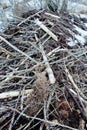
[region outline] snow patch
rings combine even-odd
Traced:
[[[84,23],[86,27],[87,27],[87,23]]]
[[[76,32],[77,30],[79,34],[84,37],[87,36],[87,31],[86,31],[75,25],[74,25]]]
[[[68,41],[67,44],[68,45],[71,47],[72,47],[76,45],[75,41],[71,38],[70,38],[66,41]]]
[[[80,15],[80,13],[84,14],[87,13],[87,5],[82,4],[80,3],[81,4],[74,2],[72,2],[72,4],[69,3],[70,6],[68,6],[68,10],[70,10],[70,12],[79,13]]]
[[[83,37],[79,35],[75,35],[76,40],[82,45],[84,45],[86,41],[87,40]]]
[[[86,18],[87,20],[87,15],[85,14],[80,14],[80,16],[79,14],[80,18]]]
[[[82,28],[79,27],[75,25],[72,26],[74,26],[74,30],[75,30],[79,33],[77,34],[74,33],[73,36],[74,34],[74,39],[70,38],[66,41],[69,41],[67,43],[70,47],[74,46],[79,43],[79,44],[84,45],[86,43],[87,39],[86,40],[87,35],[87,31],[82,29]],[[87,23],[84,23],[85,27],[87,27]]]

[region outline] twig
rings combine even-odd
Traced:
[[[86,109],[84,105],[83,103],[82,105],[82,101],[84,100],[81,100],[82,98],[76,94],[75,95],[75,91],[74,94],[72,90],[70,92],[70,90],[66,85],[66,89],[71,96],[78,107],[78,108],[80,111],[82,117],[86,122],[87,118]],[[86,101],[86,103],[87,103],[87,102]]]
[[[19,23],[17,26],[19,26],[27,21],[31,18],[40,13],[44,11],[45,10],[42,10],[28,17]]]
[[[82,119],[80,119],[79,126],[79,130],[85,130],[85,121]]]
[[[87,73],[85,73],[86,78],[87,77]]]
[[[4,38],[1,36],[0,35],[0,39],[5,42],[5,43],[11,47],[15,50],[17,51],[28,58],[32,61],[36,63],[38,62],[29,56],[24,52],[19,49],[15,46],[13,45]]]
[[[25,115],[27,114],[22,113],[18,110],[14,108],[10,107],[6,107],[8,106],[2,108],[7,108],[11,110],[16,112],[22,116],[23,116],[28,119],[34,119],[35,121],[35,119],[42,122],[46,123],[52,126],[57,126],[65,128],[72,130],[77,130],[79,129],[73,128],[71,127],[66,125],[54,122],[46,120],[36,117],[30,116]]]
[[[73,95],[78,96],[77,94],[73,89],[69,88],[69,90]],[[84,103],[85,104],[87,104],[87,101],[85,100],[79,95],[79,97],[80,101]]]
[[[51,51],[46,55],[50,57],[54,54],[54,56],[56,52],[60,51],[60,46],[56,48]]]
[[[70,73],[69,74],[69,70],[65,67],[65,72],[66,72],[68,77],[72,84],[74,88],[77,92],[78,93],[79,93],[84,100],[87,100],[87,97],[83,94],[74,81]]]
[[[16,112],[14,110],[13,113],[11,121],[9,125],[9,126],[8,130],[12,130],[13,124],[15,120]],[[15,105],[15,109],[17,109],[19,100],[20,100],[20,96],[21,96],[19,93],[17,100],[17,101]]]
[[[10,122],[12,120],[8,120],[5,124],[4,122],[4,126],[3,124],[0,128],[0,130],[3,130],[5,127],[6,129],[6,127]]]
[[[19,114],[21,115],[19,116],[22,116],[26,118],[27,119],[37,120],[41,122],[46,123],[51,126],[57,126],[65,128],[72,130],[78,130],[80,129],[73,128],[69,126],[62,124],[58,122],[55,122],[47,120],[42,119],[37,117],[29,116],[24,113],[23,113],[16,109],[11,107],[6,106],[2,106],[2,109],[7,109],[13,111],[14,111]]]
[[[12,77],[14,73],[14,71],[10,73],[9,74],[6,78],[7,79],[5,79],[1,82],[0,83],[0,87],[4,85],[4,83],[12,79]],[[2,77],[3,77],[3,76],[2,75]]]
[[[44,124],[45,123],[41,123],[39,130],[43,130]]]
[[[8,91],[10,92],[6,92],[0,93],[0,99],[10,98],[17,97],[19,95],[20,91]],[[29,94],[30,95],[33,91],[33,89],[27,89],[29,90],[24,90],[24,94],[27,94],[25,95]]]
[[[53,72],[48,61],[44,50],[43,49],[42,45],[40,43],[40,48],[42,52],[43,58],[46,66],[46,70],[48,74],[49,80],[51,84],[54,84],[56,80],[54,76]]]
[[[45,15],[51,16],[51,17],[59,19],[60,17],[56,15],[49,13],[46,12]]]
[[[28,128],[34,120],[39,114],[43,108],[43,106],[36,114],[32,120],[31,118],[31,120],[24,129],[25,130],[29,129]],[[34,124],[33,127],[34,129]]]
[[[58,39],[56,35],[52,32],[40,21],[38,20],[40,19],[36,19],[35,22],[38,26],[39,26],[49,35],[56,41],[58,41]]]
[[[15,55],[11,53],[11,52],[0,46],[0,50],[1,50],[6,53],[6,54],[10,56],[14,56]]]

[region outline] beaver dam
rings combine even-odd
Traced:
[[[74,15],[67,13],[56,13],[46,10],[38,10],[40,11],[33,10],[23,16],[23,20],[20,22],[13,25],[10,25],[6,31],[0,34],[0,130],[86,130],[87,124],[87,63],[87,20],[85,17]]]

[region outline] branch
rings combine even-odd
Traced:
[[[24,52],[19,49],[15,46],[13,45],[4,38],[1,36],[0,35],[0,39],[6,43],[8,45],[18,52],[30,59],[32,61],[36,63],[38,62],[29,56]]]
[[[17,97],[20,93],[20,91],[8,91],[10,92],[6,92],[0,93],[0,99],[10,98]],[[23,90],[25,95],[28,95],[26,94],[30,95],[33,91],[33,89],[29,89],[27,90]],[[21,94],[22,96],[22,92],[21,90]]]
[[[87,97],[83,94],[74,81],[70,73],[69,74],[69,70],[65,67],[65,72],[67,73],[68,77],[72,84],[74,88],[81,96],[84,100],[87,100]]]
[[[40,43],[40,48],[42,52],[43,57],[45,65],[46,65],[46,70],[48,74],[49,80],[51,84],[54,84],[56,80],[54,76],[53,72],[48,61],[44,50],[43,49],[42,45]]]
[[[35,23],[39,26],[49,35],[56,41],[58,41],[58,40],[57,36],[46,27],[42,22],[37,19],[36,18]]]

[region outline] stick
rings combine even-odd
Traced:
[[[56,48],[51,51],[47,54],[47,56],[51,56],[60,50],[60,46]]]
[[[6,43],[8,45],[18,52],[30,59],[32,61],[36,63],[38,62],[29,56],[24,52],[19,49],[15,46],[13,45],[4,38],[1,36],[0,35],[0,39]]]
[[[49,80],[51,84],[54,84],[56,80],[55,78],[52,70],[47,59],[45,52],[43,49],[42,45],[40,43],[40,48],[42,52],[43,58],[46,66],[46,70],[48,74]]]
[[[49,13],[46,12],[45,15],[51,16],[51,17],[59,19],[60,17],[56,15]]]
[[[22,116],[23,116],[27,119],[34,119],[35,121],[35,119],[44,123],[46,123],[51,126],[57,126],[61,127],[72,130],[78,130],[80,129],[73,128],[69,126],[59,123],[54,122],[47,120],[42,119],[37,117],[29,116],[23,113],[16,109],[11,107],[6,106],[2,108],[6,108],[16,112]]]
[[[78,95],[73,89],[69,88],[69,90],[73,95],[78,96]],[[82,102],[85,104],[87,104],[87,101],[85,100],[79,95],[79,98],[81,101]]]
[[[65,67],[65,72],[66,72],[68,77],[76,91],[79,93],[84,100],[87,100],[87,97],[83,94],[74,81],[70,73],[69,74],[69,70]]]
[[[8,91],[10,92],[6,92],[0,93],[0,99],[10,98],[17,97],[20,93],[20,91]],[[25,95],[30,95],[33,91],[33,89],[29,89],[27,90],[23,90]],[[22,92],[21,93],[22,95]]]
[[[46,27],[42,22],[37,19],[36,18],[35,23],[40,27],[49,35],[56,41],[58,41],[58,40],[57,36]]]
[[[6,53],[6,54],[10,56],[14,56],[15,55],[11,53],[11,52],[0,46],[0,50],[1,50]]]
[[[35,16],[36,15],[37,15],[45,10],[42,10],[28,17],[19,23],[17,26],[19,26],[27,21],[31,18]]]

